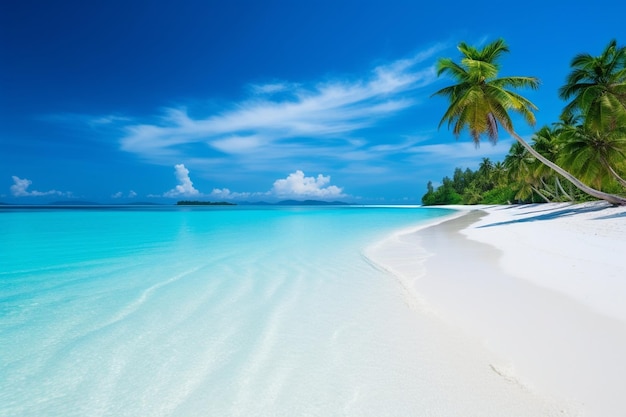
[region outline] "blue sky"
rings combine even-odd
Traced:
[[[496,3],[351,0],[178,1],[114,0],[73,1],[0,1],[0,202],[34,204],[69,199],[102,202],[172,202],[182,199],[248,201],[312,198],[367,203],[419,203],[429,180],[437,183],[457,167],[476,169],[483,156],[500,161],[512,142],[504,132],[495,148],[486,142],[476,150],[467,136],[457,140],[445,127],[436,128],[447,104],[443,99],[429,97],[451,80],[436,77],[433,66],[439,57],[458,58],[457,44],[462,41],[477,45],[503,37],[512,51],[502,60],[502,75],[529,75],[541,78],[540,90],[522,92],[538,106],[537,127],[556,121],[563,106],[556,93],[569,71],[569,61],[579,52],[598,54],[613,37],[622,45],[626,40],[625,5],[620,2],[533,1]],[[519,120],[515,128],[528,139],[534,130]]]

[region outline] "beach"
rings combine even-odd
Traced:
[[[618,417],[626,415],[623,378],[626,373],[626,317],[624,259],[626,252],[626,207],[611,207],[602,201],[582,204],[548,204],[509,206],[453,206],[460,211],[449,220],[433,226],[397,235],[394,240],[395,254],[381,260],[402,282],[424,310],[478,342],[494,356],[484,365],[506,380],[563,405],[563,412],[569,415]],[[424,253],[423,271],[419,272],[406,260],[413,258],[415,248]]]

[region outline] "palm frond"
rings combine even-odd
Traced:
[[[485,46],[482,51],[481,55],[481,59],[488,62],[497,62],[501,55],[505,53],[509,52],[508,47],[505,42],[502,38],[501,38]]]
[[[462,81],[467,75],[467,70],[452,60],[448,58],[442,58],[437,61],[436,69],[438,77],[439,76],[445,73],[449,73],[455,80]]]
[[[467,68],[467,72],[471,80],[475,80],[477,82],[483,82],[488,79],[496,77],[498,73],[498,67],[492,63],[479,60],[471,59],[466,58],[462,60],[462,64]]]
[[[503,77],[491,80],[489,83],[503,88],[529,88],[536,91],[540,86],[540,82],[538,78],[534,77],[514,76],[509,77]]]

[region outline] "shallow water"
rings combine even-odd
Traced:
[[[156,208],[0,210],[0,416],[309,416],[487,415],[484,410],[518,410],[501,398],[487,407],[465,385],[478,383],[486,391],[502,381],[482,368],[480,380],[456,378],[457,363],[469,368],[477,347],[471,345],[451,359],[441,352],[452,352],[464,339],[411,308],[400,284],[365,258],[364,249],[395,230],[433,220],[451,211],[435,209],[364,207],[282,208],[251,207],[201,208]]]

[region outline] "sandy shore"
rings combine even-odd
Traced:
[[[485,347],[501,358],[499,362],[489,364],[493,371],[528,388],[568,405],[584,416],[626,417],[625,379],[626,375],[626,208],[617,208],[600,202],[574,205],[560,204],[507,206],[454,207],[467,213],[435,226],[420,230],[404,238],[429,253],[419,276],[406,276],[416,297],[433,312],[461,331],[480,340]],[[395,264],[400,274],[412,268],[399,258]]]

